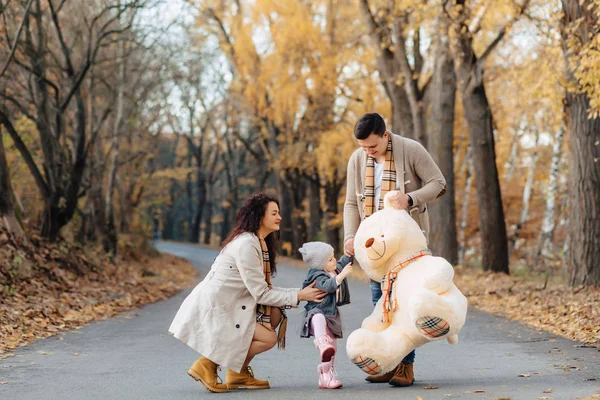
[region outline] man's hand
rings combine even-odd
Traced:
[[[349,238],[351,239],[346,240],[344,244],[344,254],[347,256],[354,256],[354,238]]]
[[[409,207],[408,199],[408,195],[399,191],[394,191],[387,195],[386,198],[389,202],[390,206],[395,209],[403,210],[407,210]]]

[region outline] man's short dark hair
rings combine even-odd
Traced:
[[[355,125],[354,130],[354,135],[357,139],[362,140],[367,139],[371,134],[375,134],[382,137],[386,130],[386,125],[383,119],[379,114],[375,113],[367,113],[360,117]]]

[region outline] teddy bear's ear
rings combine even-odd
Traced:
[[[396,190],[387,193],[384,197],[384,208],[396,209],[400,209],[396,207],[395,206],[393,201],[394,197],[401,193],[400,191]]]

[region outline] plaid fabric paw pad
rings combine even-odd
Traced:
[[[383,372],[381,367],[376,361],[371,358],[358,356],[351,360],[353,363],[366,373],[370,375],[378,375]]]
[[[415,324],[420,333],[427,337],[432,338],[437,338],[441,337],[445,335],[450,331],[450,327],[447,321],[438,317],[426,316],[418,319]]]

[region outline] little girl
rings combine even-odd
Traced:
[[[306,279],[303,284],[303,288],[316,281],[315,287],[328,292],[321,302],[308,302],[305,307],[303,326],[300,336],[306,338],[315,336],[314,343],[320,353],[320,362],[318,366],[319,378],[319,388],[328,389],[340,388],[343,384],[337,379],[333,364],[337,347],[336,338],[342,338],[342,322],[338,307],[350,303],[350,297],[347,283],[344,279],[352,272],[352,263],[349,257],[343,256],[336,265],[333,246],[322,242],[307,242],[298,250],[309,268]]]

